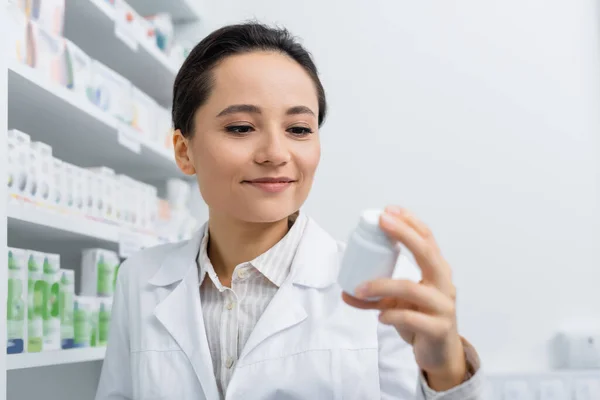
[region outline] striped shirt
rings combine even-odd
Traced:
[[[217,384],[222,399],[223,398],[233,373],[236,362],[254,327],[279,288],[288,276],[295,253],[303,234],[307,219],[302,213],[289,218],[292,226],[284,238],[273,247],[253,260],[236,266],[232,275],[231,288],[223,286],[220,282],[208,257],[207,251],[208,239],[208,224],[201,244],[197,262],[198,262],[201,302],[207,337]],[[208,274],[209,279],[205,279]]]

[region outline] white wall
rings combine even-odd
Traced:
[[[499,2],[472,0],[429,2],[416,1],[308,0],[290,3],[277,0],[204,1],[204,25],[188,27],[181,36],[196,39],[222,24],[253,18],[284,25],[301,37],[317,59],[332,110],[322,133],[324,151],[321,170],[306,209],[337,237],[345,238],[362,208],[394,203],[408,206],[431,225],[454,269],[459,292],[460,331],[475,344],[490,371],[545,370],[548,366],[545,344],[565,318],[575,315],[600,317],[600,274],[598,248],[597,172],[600,99],[599,12],[594,0],[510,0]]]

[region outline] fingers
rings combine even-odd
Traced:
[[[361,298],[381,297],[384,299],[376,303],[385,306],[377,309],[394,308],[398,308],[397,304],[392,304],[393,300],[397,299],[415,306],[421,311],[442,315],[452,315],[454,312],[454,301],[436,288],[407,280],[383,279],[368,282],[357,289],[357,295]]]
[[[377,310],[382,310],[392,308],[415,308],[415,306],[406,301],[397,298],[393,298],[389,297],[374,301],[360,299],[343,292],[342,294],[342,298],[344,302],[353,307],[366,310],[372,309]]]
[[[388,207],[382,215],[380,223],[381,228],[391,237],[404,244],[413,254],[422,272],[424,284],[432,284],[437,287],[445,293],[449,294],[453,291],[450,268],[441,255],[440,251],[431,232],[427,226],[406,210],[395,207]]]
[[[381,312],[379,319],[381,323],[388,325],[392,325],[396,327],[402,327],[402,329],[412,332],[417,335],[423,335],[429,338],[436,339],[442,339],[446,337],[453,328],[450,320],[446,318],[440,318],[411,310],[392,309]]]

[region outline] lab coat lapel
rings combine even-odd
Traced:
[[[299,324],[307,318],[307,313],[303,303],[301,292],[305,287],[320,289],[326,288],[335,282],[337,274],[337,265],[338,249],[336,241],[320,228],[313,220],[309,219],[292,264],[290,275],[279,289],[259,320],[244,347],[240,359],[242,359],[268,338],[284,330]]]
[[[179,250],[171,259],[173,263],[172,271],[180,273],[185,270],[184,275],[167,297],[155,307],[155,315],[160,322],[174,339],[186,355],[200,382],[207,399],[219,399],[218,389],[216,384],[200,301],[198,273],[196,266],[194,246],[198,247],[198,236],[192,243]],[[153,282],[160,283],[169,282],[173,276],[169,277],[163,274],[156,275]],[[187,268],[183,268],[180,263],[186,263]]]

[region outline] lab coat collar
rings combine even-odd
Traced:
[[[313,288],[322,289],[332,285],[337,281],[339,258],[339,249],[337,241],[324,230],[311,218],[308,219],[306,227],[291,268],[291,280],[296,285]]]
[[[183,279],[190,268],[196,268],[196,260],[204,234],[206,224],[196,232],[190,240],[181,243],[177,245],[165,256],[161,265],[157,271],[148,282],[152,285],[161,287],[170,285]]]

